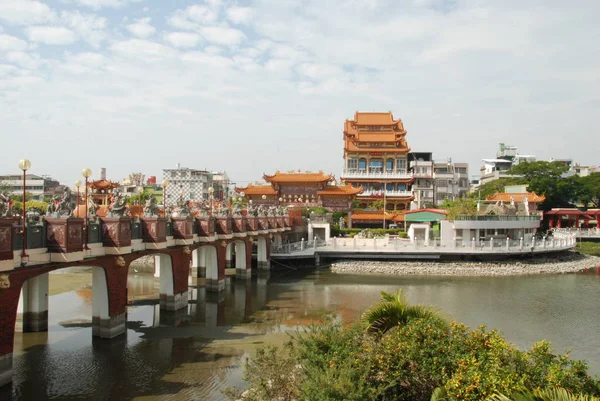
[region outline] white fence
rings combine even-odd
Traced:
[[[572,228],[555,228],[553,231],[554,235],[564,235],[562,234],[570,235],[574,235],[578,238],[583,238],[581,239],[590,238],[600,238],[600,228],[588,228],[584,229]]]

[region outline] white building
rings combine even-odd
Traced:
[[[168,180],[168,184],[166,188],[165,199],[167,206],[174,206],[181,197],[186,200],[195,201],[208,200],[209,193],[208,191],[210,180],[210,172],[205,170],[198,170],[182,167],[178,164],[175,169],[163,169],[163,175],[164,179]]]
[[[414,179],[412,187],[414,198],[416,203],[415,208],[420,209],[429,205],[433,205],[435,201],[434,198],[434,170],[433,157],[431,152],[412,152],[408,154],[409,163],[409,167]]]
[[[26,192],[32,195],[33,198],[39,200],[43,200],[46,187],[46,178],[36,175],[30,174],[26,174],[25,187]],[[0,190],[4,190],[13,195],[18,195],[22,196],[23,192],[23,175],[5,175],[0,177]]]
[[[470,189],[470,185],[468,169],[468,163],[454,163],[449,159],[442,161],[434,161],[433,165],[434,171],[433,177],[434,179],[434,201],[435,205],[439,205],[446,199],[452,200],[466,196]]]

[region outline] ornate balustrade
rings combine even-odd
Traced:
[[[276,216],[269,216],[267,217],[268,223],[268,228],[271,229],[276,229],[277,227],[277,220]]]
[[[210,237],[214,236],[215,232],[215,219],[211,217],[203,216],[201,217],[196,217],[197,231],[199,237]]]
[[[172,223],[173,231],[172,235],[175,240],[192,240],[194,235],[193,231],[194,231],[193,225],[194,221],[192,217],[177,217],[172,219]]]
[[[268,218],[265,216],[259,216],[258,218],[257,216],[258,224],[258,230],[265,231],[266,231],[269,229],[269,225]]]
[[[131,218],[127,217],[119,217],[117,218],[101,218],[102,242],[105,247],[112,247],[119,248],[131,246]]]
[[[13,260],[14,254],[13,249],[13,245],[15,241],[14,219],[10,218],[0,218],[0,260]]]
[[[246,231],[249,232],[257,232],[259,229],[258,218],[254,216],[247,216],[246,219]]]
[[[246,231],[247,224],[246,217],[233,217],[232,220],[232,229],[233,233],[238,234],[245,233]]]
[[[150,247],[156,247],[156,244],[166,243],[166,229],[167,219],[162,217],[144,217],[140,219],[142,227],[142,235],[143,241],[149,244],[155,244]]]
[[[83,247],[83,228],[84,220],[81,218],[53,218],[45,217],[46,227],[46,237],[48,252],[53,253],[64,253],[81,252]]]
[[[230,235],[233,233],[232,228],[232,219],[229,217],[217,217],[216,220],[216,233],[219,235]]]

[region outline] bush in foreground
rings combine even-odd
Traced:
[[[521,351],[507,341],[495,330],[489,331],[483,326],[473,330],[462,324],[453,323],[449,325],[439,318],[416,318],[383,334],[374,335],[365,330],[364,325],[358,323],[345,327],[338,322],[328,321],[293,336],[289,344],[284,349],[268,348],[260,351],[246,363],[245,376],[249,387],[243,392],[229,392],[233,399],[253,400],[324,400],[430,400],[434,391],[440,400],[483,400],[505,394],[509,395],[549,389],[562,388],[574,394],[600,395],[600,382],[590,377],[585,362],[572,360],[566,355],[555,354],[547,342],[541,341],[527,351]]]

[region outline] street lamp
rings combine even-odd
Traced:
[[[79,217],[80,213],[80,208],[79,210],[80,202],[80,187],[82,183],[80,180],[76,180],[75,183],[75,185],[77,189],[77,217]]]
[[[213,204],[214,198],[214,188],[212,187],[210,187],[208,188],[209,196],[211,211],[211,215],[213,214],[214,210]]]
[[[161,184],[163,188],[163,200],[164,216],[166,219],[167,215],[167,207],[166,203],[167,201],[167,197],[166,190],[169,183],[170,182],[166,179],[164,179],[161,183]]]
[[[283,202],[283,198],[281,197],[279,197],[278,202],[279,200],[279,204],[281,204]]]
[[[266,200],[266,195],[262,195],[262,197],[261,197],[263,201]]]
[[[139,194],[139,205],[142,206],[142,197],[144,189],[143,186],[139,186],[137,189],[137,191]]]
[[[21,266],[25,266],[28,262],[28,256],[26,252],[26,248],[27,244],[26,239],[26,172],[31,166],[31,162],[27,159],[21,159],[18,164],[19,168],[23,171],[23,187],[22,210],[22,243],[21,262]]]
[[[82,171],[82,175],[85,179],[85,209],[84,232],[84,250],[89,250],[88,243],[88,180],[92,173],[91,169],[85,167]]]

